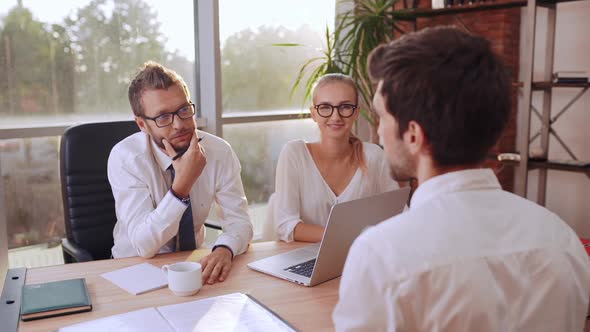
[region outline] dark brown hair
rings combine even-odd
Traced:
[[[160,64],[152,61],[147,61],[143,66],[129,85],[128,92],[128,96],[131,107],[135,116],[140,116],[144,115],[144,110],[141,102],[141,98],[144,91],[148,90],[167,89],[171,86],[177,84],[181,86],[185,92],[186,96],[190,98],[190,94],[187,86],[182,77],[172,70],[166,68]]]
[[[358,90],[357,86],[355,82],[350,76],[336,73],[328,74],[323,76],[315,83],[312,94],[312,101],[315,101],[316,91],[321,87],[331,83],[337,82],[345,84],[353,88],[355,92],[355,105],[359,106],[358,105]],[[353,148],[353,154],[352,159],[354,163],[358,164],[362,171],[365,172],[367,171],[367,167],[366,162],[364,157],[363,142],[352,132],[350,132],[349,141]],[[354,111],[358,112],[359,108]]]
[[[466,33],[452,27],[426,28],[416,33],[407,34],[401,38],[388,44],[379,46],[371,53],[368,66],[371,77],[376,82],[382,81],[381,93],[385,99],[387,111],[394,116],[399,125],[400,136],[407,130],[409,121],[416,121],[423,129],[435,163],[439,166],[456,166],[481,163],[502,132],[510,114],[510,82],[505,68],[500,60],[492,51],[489,43],[486,39]]]

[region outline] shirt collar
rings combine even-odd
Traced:
[[[475,190],[491,190],[502,189],[495,175],[491,169],[469,169],[446,173],[429,179],[417,188],[411,199],[410,208],[415,208],[439,196],[455,192]]]

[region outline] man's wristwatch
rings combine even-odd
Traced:
[[[181,197],[176,193],[174,191],[171,187],[170,190],[170,191],[174,197],[175,197],[179,200],[184,204],[188,206],[190,203],[190,196],[185,198]]]

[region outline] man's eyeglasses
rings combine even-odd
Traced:
[[[339,115],[343,118],[347,118],[352,116],[358,105],[348,104],[343,104],[336,106],[329,104],[320,104],[313,106],[317,111],[318,115],[322,117],[328,118],[332,116],[334,109],[337,109]]]
[[[166,113],[160,115],[156,117],[152,117],[142,116],[142,118],[151,120],[155,122],[156,126],[160,128],[165,127],[171,125],[174,121],[174,116],[177,115],[181,119],[186,119],[190,118],[195,115],[195,108],[196,108],[194,103],[190,102],[189,105],[184,106],[174,112]]]

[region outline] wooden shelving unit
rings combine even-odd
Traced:
[[[527,108],[520,117],[518,130],[521,134],[517,146],[519,151],[520,161],[516,163],[516,174],[520,180],[515,185],[515,193],[526,198],[529,172],[533,168],[539,170],[537,189],[537,203],[545,206],[548,170],[554,170],[585,173],[590,178],[590,161],[586,162],[580,161],[554,129],[553,124],[583,95],[590,89],[590,83],[553,83],[553,71],[557,4],[561,2],[577,1],[575,0],[527,0],[526,19],[526,42],[524,56],[524,75],[522,84],[524,103]],[[548,8],[545,59],[545,64],[542,81],[533,82],[533,73],[535,56],[534,51],[535,47],[537,11],[539,6]],[[559,88],[577,89],[578,93],[560,110],[553,115],[551,107],[553,90]],[[552,135],[571,157],[572,161],[556,161],[548,160],[549,146],[549,139]],[[531,137],[530,132],[531,114],[535,114],[541,122],[541,130]],[[530,146],[536,138],[540,138],[540,155],[535,155],[534,159],[530,159]],[[541,110],[536,109],[532,104],[532,97],[533,91],[542,94],[543,105]]]

